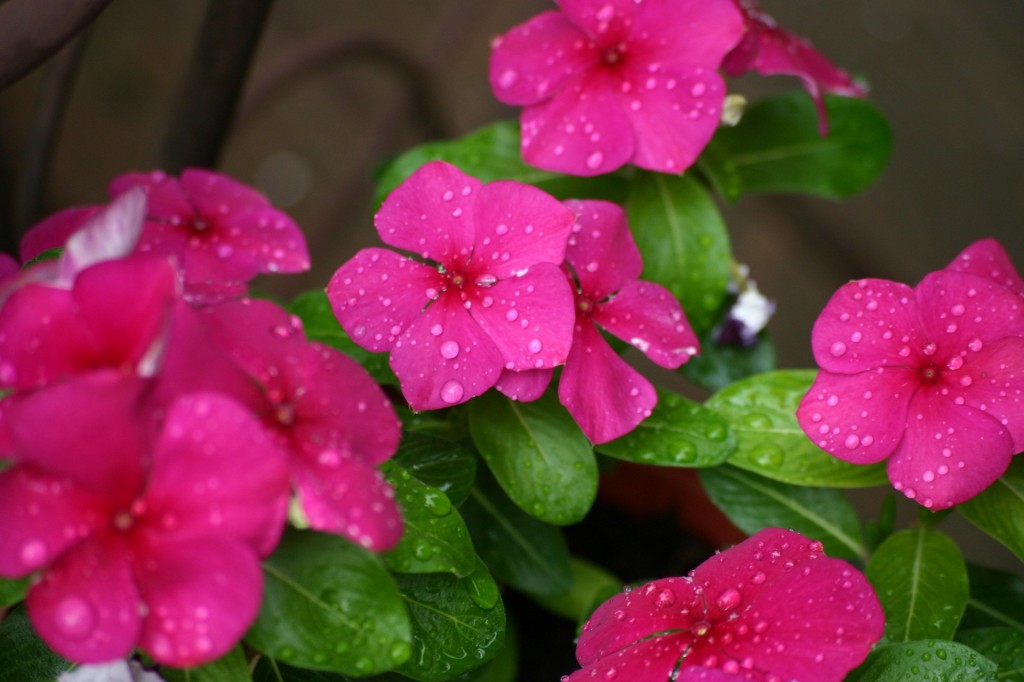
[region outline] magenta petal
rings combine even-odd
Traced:
[[[346,332],[357,343],[368,350],[379,352],[391,350],[394,343],[428,304],[439,295],[446,283],[436,269],[387,250],[374,248],[362,250],[338,269],[327,286],[327,293],[335,315]]]
[[[483,393],[494,385],[502,369],[503,361],[501,353],[490,335],[466,310],[457,293],[449,291],[428,307],[408,328],[403,336],[396,342],[390,357],[390,364],[400,381],[402,391],[413,410],[437,409],[461,403]]]
[[[102,206],[88,206],[65,209],[53,214],[29,228],[21,240],[19,248],[19,255],[21,260],[24,264],[47,251],[64,246],[69,238],[101,210]]]
[[[870,371],[849,375],[820,371],[797,411],[797,418],[803,430],[814,443],[834,456],[856,464],[867,464],[880,461],[891,454],[900,443],[906,426],[908,409],[920,380],[915,370],[892,368],[878,371]]]
[[[739,680],[747,680],[748,678],[740,674],[731,674],[715,668],[708,668],[700,666],[689,666],[682,669],[676,679],[676,682],[733,682]]]
[[[561,89],[572,75],[599,62],[600,56],[599,50],[584,34],[561,13],[549,10],[540,14],[510,30],[493,43],[489,67],[489,79],[495,97],[504,104],[521,106],[538,103]]]
[[[262,193],[226,175],[205,169],[197,168],[187,168],[180,175],[180,185],[190,201],[201,214],[210,214],[258,210],[270,207],[270,202]]]
[[[732,0],[645,0],[637,14],[632,32],[634,37],[630,49],[631,55],[646,62],[663,64],[671,69],[683,65],[705,66],[710,70],[716,69],[726,54],[739,42],[745,30],[743,17]]]
[[[114,198],[136,187],[140,187],[146,192],[150,217],[162,220],[177,216],[190,216],[195,214],[195,207],[188,200],[178,179],[160,171],[150,172],[129,172],[116,177],[108,186],[108,193]]]
[[[600,200],[571,200],[564,203],[577,216],[564,256],[572,268],[580,284],[583,294],[592,301],[600,301],[639,277],[643,268],[642,257],[629,229],[625,212],[618,204]]]
[[[1006,251],[997,240],[989,238],[977,241],[967,247],[948,265],[946,269],[969,273],[989,278],[1016,293],[1020,296],[1024,296],[1024,281],[1014,267]]]
[[[678,301],[667,289],[657,284],[637,280],[625,286],[610,300],[597,306],[592,318],[609,332],[636,347],[654,362],[664,367],[677,368],[686,362],[698,352],[699,342],[688,322]]]
[[[649,416],[657,401],[657,396],[652,385],[613,351],[591,322],[583,320],[576,326],[576,334],[559,383],[558,392],[560,400],[592,443],[604,443],[627,433]]]
[[[592,662],[563,680],[567,682],[590,682],[594,680],[627,680],[631,682],[666,682],[674,679],[673,672],[683,655],[688,638],[680,634],[668,634],[649,638]]]
[[[553,264],[540,263],[530,268],[528,274],[498,281],[493,287],[477,287],[469,309],[470,314],[501,352],[504,368],[518,370],[551,368],[564,362],[572,340],[572,326],[575,318],[573,298],[569,283],[563,271]]]
[[[135,188],[118,197],[91,218],[68,239],[65,250],[60,259],[60,275],[62,284],[70,285],[78,273],[88,267],[103,261],[122,258],[134,250],[143,226],[146,212],[146,198],[143,189]]]
[[[557,0],[558,5],[567,18],[593,38],[603,46],[612,46],[627,39],[638,14],[642,13],[643,6],[633,0],[609,0],[605,2],[596,3],[591,0]]]
[[[305,462],[293,468],[300,505],[312,529],[340,535],[375,552],[390,550],[397,544],[403,532],[402,519],[391,487],[375,468],[352,457],[333,452],[324,452],[315,462]]]
[[[477,192],[483,184],[450,164],[439,160],[425,163],[388,195],[374,219],[380,238],[388,245],[409,251],[446,265],[464,261],[469,255],[474,243],[475,208],[477,203]]]
[[[959,371],[943,373],[944,382],[949,391],[949,396],[957,403],[963,401],[967,405],[978,409],[999,420],[1002,425],[1012,436],[1014,453],[1024,451],[1024,384],[1024,339],[1017,337],[1009,337],[996,341],[968,354]]]
[[[262,595],[263,578],[258,558],[251,548],[230,538],[218,537],[184,542],[158,542],[144,548],[145,555],[134,563],[138,588],[149,612],[143,623],[139,646],[159,663],[176,667],[192,667],[218,658],[237,643],[257,616]]]
[[[124,657],[130,653],[138,638],[141,626],[139,611],[141,604],[129,563],[129,552],[121,541],[106,535],[109,541],[89,540],[68,551],[45,571],[41,581],[31,587],[26,602],[29,618],[42,639],[57,653],[73,661],[84,663],[102,662]]]
[[[942,270],[928,274],[915,288],[921,324],[937,347],[936,359],[948,360],[958,355],[962,357],[968,356],[977,345],[1009,336],[1024,336],[1024,299],[988,278],[949,270]],[[955,362],[949,369],[956,369]]]
[[[0,517],[5,521],[0,526],[0,576],[11,578],[22,577],[50,563],[67,549],[103,526],[108,520],[107,502],[100,496],[70,482],[65,478],[55,476],[29,466],[14,466],[0,474]]]
[[[1005,472],[1015,451],[1010,434],[995,417],[967,405],[960,405],[940,393],[940,389],[923,387],[917,394],[910,407],[905,438],[888,462],[888,476],[897,490],[929,509],[944,509],[970,499],[990,485]]]
[[[549,368],[539,370],[527,370],[521,371],[503,370],[494,388],[512,400],[523,402],[531,402],[540,398],[550,383],[554,370]]]

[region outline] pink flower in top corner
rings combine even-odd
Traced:
[[[792,531],[769,528],[704,562],[686,577],[659,579],[618,595],[601,605],[585,625],[578,640],[576,655],[583,668],[563,680],[577,682],[606,678],[634,682],[665,682],[676,679],[694,682],[805,680],[837,682],[863,661],[884,632],[884,617],[880,604],[865,577],[846,562],[823,555],[821,544]]]
[[[698,339],[690,327],[678,300],[665,287],[638,279],[642,269],[642,258],[628,227],[625,211],[616,204],[598,200],[566,201],[577,217],[566,251],[566,259],[575,285],[576,314],[573,341],[558,387],[559,399],[593,443],[603,443],[629,432],[649,415],[658,400],[653,385],[620,357],[601,336],[598,326],[640,350],[651,360],[664,367],[676,369],[698,352]],[[505,371],[497,388],[508,396],[525,401],[539,396],[551,373]],[[531,390],[523,385],[532,379],[540,390]]]
[[[172,177],[158,171],[147,173],[128,173],[118,177],[110,184],[110,194],[116,197],[134,187],[141,187],[147,192],[149,205],[146,221],[137,250],[178,257],[184,272],[186,298],[202,303],[237,297],[245,293],[247,283],[260,273],[291,273],[307,270],[310,265],[305,239],[295,222],[285,213],[273,207],[263,194],[225,175],[204,169],[191,168],[183,171],[180,177]]]
[[[819,113],[819,127],[822,135],[829,133],[824,98],[825,93],[862,97],[867,94],[867,88],[850,77],[847,72],[833,64],[807,41],[778,27],[774,19],[761,9],[757,0],[734,0],[743,13],[747,29],[746,35],[737,47],[725,57],[722,67],[729,76],[739,76],[752,70],[764,75],[789,75],[799,77],[814,101]]]
[[[948,269],[929,274],[915,288],[885,280],[859,280],[843,286],[828,303],[812,329],[812,349],[821,370],[798,408],[797,417],[802,428],[817,445],[838,458],[863,465],[888,459],[888,475],[895,488],[929,509],[943,509],[964,502],[982,491],[1004,473],[1014,454],[1024,449],[1024,301],[999,279]]]
[[[489,78],[496,97],[505,104],[521,106],[522,150],[524,161],[538,168],[584,176],[608,173],[628,163],[651,170],[679,174],[692,164],[718,127],[726,87],[717,71],[724,57],[743,36],[743,18],[731,0],[557,0],[560,10],[544,12],[517,26],[493,42]]]
[[[307,522],[316,530],[338,534],[376,552],[391,549],[400,539],[403,528],[393,489],[385,482],[376,466],[393,456],[399,442],[401,426],[384,392],[358,363],[335,349],[307,341],[299,321],[269,301],[243,299],[206,307],[201,312],[210,333],[255,380],[263,390],[263,401],[254,409],[288,453],[291,478]]]
[[[413,410],[437,409],[461,403],[492,388],[504,368],[514,370],[551,368],[564,362],[572,340],[573,294],[560,267],[575,216],[556,199],[529,185],[511,181],[483,183],[445,162],[427,162],[387,197],[374,221],[384,243],[415,253],[438,264],[426,264],[386,249],[366,248],[338,269],[326,290],[339,323],[356,343],[373,352],[390,351],[390,364],[400,382],[402,391]]]

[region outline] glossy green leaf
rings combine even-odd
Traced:
[[[245,639],[249,645],[288,664],[361,676],[389,669],[405,661],[409,657],[411,636],[409,618],[394,581],[379,557],[337,536],[305,531],[288,532],[273,555],[264,561],[265,583],[263,605],[258,618]]]
[[[893,682],[897,680],[915,682],[994,682],[997,668],[995,663],[967,646],[956,642],[939,640],[925,640],[885,645],[874,650],[863,664],[848,675],[845,682]]]
[[[854,465],[835,458],[819,448],[808,438],[799,425],[795,415],[798,404],[812,383],[815,372],[808,370],[784,370],[757,375],[733,384],[714,394],[704,406],[723,415],[737,436],[737,448],[727,462],[778,481],[800,485],[834,487],[858,487],[887,484],[884,463],[865,466]]]
[[[499,580],[524,592],[540,595],[553,595],[568,592],[572,583],[569,552],[560,528],[542,522],[524,512],[509,500],[489,476],[482,476],[478,484],[460,510],[471,532],[477,552],[490,570]]]
[[[829,135],[822,138],[818,129],[818,114],[811,99],[804,94],[795,92],[772,97],[756,102],[747,109],[739,125],[718,130],[697,165],[724,198],[732,202],[743,194],[754,192],[796,192],[832,197],[846,197],[861,191],[879,175],[886,165],[891,151],[891,132],[885,117],[867,100],[826,95]]]
[[[236,646],[219,659],[201,666],[185,669],[171,669],[165,668],[161,670],[161,676],[168,682],[248,682],[252,679],[244,650],[241,646]]]
[[[395,490],[404,523],[404,532],[398,546],[382,555],[384,560],[393,571],[404,573],[421,573],[450,572],[459,577],[472,573],[476,566],[476,557],[468,531],[460,515],[444,492],[420,482],[408,471],[390,461],[381,465],[386,477]]]
[[[1015,682],[1024,682],[1024,632],[1011,628],[994,627],[959,631],[956,640],[963,643],[998,665],[998,679]]]
[[[961,628],[977,628],[991,626],[1009,627],[1024,634],[1024,577],[1000,570],[968,564],[968,573],[970,588],[970,595],[967,609],[961,622]]]
[[[885,612],[887,639],[894,642],[906,642],[931,638],[952,639],[968,603],[968,575],[961,552],[953,540],[939,531],[918,528],[895,533],[879,546],[866,567],[866,576],[873,586]]]
[[[0,578],[0,608],[12,605],[20,601],[25,597],[29,584],[29,577],[18,579],[6,579]]]
[[[863,558],[866,554],[858,516],[852,504],[840,490],[790,485],[771,480],[750,472],[727,465],[700,471],[701,482],[712,501],[738,528],[751,535],[764,528],[777,527],[793,529],[823,544],[827,555],[845,558]]]
[[[644,266],[642,278],[665,286],[680,300],[690,323],[699,335],[709,329],[717,320],[730,278],[731,251],[725,225],[717,207],[705,188],[692,175],[673,176],[657,173],[639,171],[631,178],[626,208],[633,235],[643,257]]]
[[[736,439],[723,417],[682,396],[668,390],[658,389],[658,403],[649,417],[628,434],[612,441],[595,446],[596,452],[627,461],[664,466],[707,467],[717,465],[726,459],[736,447]]]
[[[439,682],[476,668],[495,656],[503,646],[505,622],[504,608],[499,599],[489,608],[484,608],[474,599],[466,582],[448,574],[396,575],[402,597],[407,605],[413,627],[412,654],[396,671],[420,682]]]
[[[517,630],[510,621],[506,625],[504,645],[496,656],[481,666],[452,679],[452,682],[517,682],[519,669],[519,636]]]
[[[426,434],[415,432],[405,432],[393,460],[405,469],[421,482],[434,487],[446,494],[453,504],[458,505],[466,498],[475,481],[477,461],[475,454],[463,445]]]
[[[474,443],[500,485],[514,502],[534,517],[553,524],[564,525],[580,521],[591,507],[596,495],[597,483],[597,465],[591,445],[551,390],[533,403],[522,403],[510,400],[492,390],[469,404],[470,430]]]
[[[0,622],[0,679],[21,682],[49,682],[56,679],[60,674],[72,669],[75,665],[54,653],[38,636],[32,628],[24,608],[18,607],[11,610]]]
[[[293,667],[266,656],[259,659],[253,672],[253,682],[348,682],[354,678],[335,673]]]
[[[584,622],[599,605],[619,593],[622,589],[623,581],[602,567],[581,557],[573,556],[571,560],[571,587],[567,592],[550,596],[541,596],[533,595],[535,601],[548,610],[569,620],[579,623]]]
[[[714,341],[716,331],[712,330],[701,336],[700,353],[681,366],[677,371],[691,381],[710,390],[719,390],[735,382],[757,374],[774,370],[776,366],[776,356],[774,343],[766,332],[762,332],[754,345],[747,347],[731,344],[719,344]]]
[[[1024,525],[1021,521],[1024,517],[1024,460],[1018,458],[1004,475],[980,494],[957,507],[958,511],[974,525],[993,537],[1011,550],[1024,561]]]

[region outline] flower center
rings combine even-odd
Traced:
[[[923,382],[934,383],[937,381],[940,375],[940,371],[938,367],[932,364],[929,364],[921,369],[919,372],[920,377]]]
[[[593,301],[581,296],[577,298],[576,306],[578,314],[582,316],[589,316],[596,307]]]
[[[602,61],[609,66],[617,66],[624,60],[624,51],[622,46],[612,46],[604,49],[602,53]]]
[[[211,226],[209,222],[201,216],[197,216],[197,217],[193,219],[191,223],[191,227],[193,231],[202,233],[208,231]]]

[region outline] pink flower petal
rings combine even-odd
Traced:
[[[597,302],[613,294],[628,283],[638,279],[643,267],[642,258],[629,229],[625,212],[619,205],[599,200],[571,200],[564,203],[577,217],[566,249],[565,258],[571,266],[579,282],[584,295],[593,302]]]
[[[64,554],[44,572],[41,580],[30,588],[26,602],[29,618],[42,639],[57,653],[73,661],[84,663],[103,662],[127,656],[137,641],[141,626],[140,615],[141,600],[136,590],[129,561],[129,550],[117,536],[107,535],[100,539],[83,542]]]
[[[958,404],[962,402],[969,406],[976,408],[999,420],[1001,425],[1012,435],[1014,453],[1024,451],[1024,398],[1024,339],[1017,337],[1008,337],[991,343],[968,355],[959,371],[943,372],[943,385],[948,389],[950,397]]]
[[[604,443],[627,433],[649,416],[657,401],[657,396],[652,385],[613,351],[604,340],[594,325],[582,319],[577,325],[572,347],[563,370],[558,389],[559,399],[592,443]]]
[[[328,284],[327,291],[335,315],[346,332],[360,346],[375,352],[388,351],[427,305],[443,291],[447,282],[435,269],[387,250],[374,248],[362,250],[339,268]]]
[[[500,280],[490,288],[478,287],[472,292],[476,295],[470,302],[469,313],[500,351],[503,360],[500,366],[516,371],[549,368],[562,364],[568,354],[572,336],[572,327],[575,316],[571,288],[563,271],[554,264],[541,263],[531,267],[523,276]]]
[[[684,635],[677,633],[652,637],[636,643],[629,647],[610,654],[588,664],[583,668],[564,678],[565,682],[590,682],[594,680],[620,680],[632,682],[666,682],[674,679],[673,672],[685,652],[685,645],[688,640]]]
[[[956,369],[955,357],[967,358],[979,344],[1009,336],[1024,336],[1024,299],[990,279],[948,270],[928,274],[915,288],[921,324],[936,348],[934,358],[947,363],[950,369]]]
[[[1024,281],[1016,270],[1004,248],[997,240],[989,238],[977,241],[967,247],[948,265],[946,269],[969,273],[989,278],[1016,293],[1020,296],[1024,296]]]
[[[546,390],[553,375],[553,369],[543,369],[539,370],[528,370],[520,371],[504,370],[494,388],[512,400],[523,402],[531,402],[540,398]]]
[[[664,367],[677,368],[686,362],[698,352],[699,342],[688,322],[678,301],[667,289],[658,284],[637,280],[625,286],[610,300],[597,306],[592,319],[614,335],[628,342],[640,350],[651,360]]]
[[[140,187],[146,192],[150,215],[163,217],[193,215],[196,211],[186,196],[178,178],[172,177],[161,171],[143,172],[134,171],[122,174],[111,181],[108,186],[108,192],[111,197],[116,197],[135,187]]]
[[[676,679],[679,682],[733,682],[739,680],[747,680],[748,678],[740,674],[730,674],[714,668],[708,668],[697,666],[692,666],[683,668]]]
[[[743,17],[732,0],[645,0],[636,15],[632,31],[633,40],[630,46],[630,56],[637,61],[662,64],[671,69],[686,65],[706,66],[709,70],[717,68],[723,58],[741,39],[745,29]]]
[[[51,563],[66,550],[103,526],[109,518],[107,501],[99,495],[72,483],[66,478],[53,475],[32,466],[14,466],[0,474],[0,517],[5,520],[0,526],[0,576],[11,578],[22,577]]]
[[[544,12],[513,28],[495,42],[490,56],[489,79],[495,97],[505,104],[518,106],[535,104],[548,98],[552,92],[558,92],[576,72],[598,63],[600,59],[599,50],[580,29],[559,12]]]
[[[922,387],[910,405],[905,438],[888,462],[888,475],[895,488],[929,509],[944,509],[970,499],[990,485],[1005,472],[1015,451],[1010,434],[995,417],[967,405],[959,405],[941,393],[937,387]]]
[[[797,418],[803,430],[814,443],[837,458],[857,464],[867,464],[880,461],[892,453],[903,438],[910,403],[920,384],[920,379],[915,369],[889,368],[878,371],[867,371],[857,374],[836,374],[825,371],[819,372],[812,386],[802,400],[797,411]]]
[[[450,164],[440,161],[432,161],[423,165],[387,196],[375,218],[374,222],[382,240],[388,245],[409,251],[447,266],[466,260],[471,253],[474,241],[477,192],[483,184]]]
[[[25,263],[50,250],[63,247],[72,234],[79,230],[92,217],[102,210],[102,206],[86,206],[65,209],[53,214],[36,224],[30,227],[21,240],[19,248],[20,260]]]
[[[269,208],[271,204],[265,196],[256,190],[226,175],[205,169],[197,168],[187,168],[180,175],[180,185],[189,202],[202,214],[229,213]]]
[[[143,226],[146,210],[146,197],[143,189],[135,188],[118,197],[88,220],[81,228],[73,233],[67,241],[65,250],[60,259],[60,283],[69,286],[79,272],[90,266],[100,262],[122,258],[134,250]]]
[[[489,333],[471,316],[454,290],[448,290],[409,325],[404,334],[395,344],[390,357],[390,364],[400,381],[402,391],[413,410],[437,409],[461,403],[483,393],[495,384],[503,366],[502,354]]]
[[[350,456],[344,456],[336,452],[324,452],[316,462],[308,461],[293,468],[299,501],[311,527],[316,530],[341,535],[375,552],[385,551],[394,547],[401,537],[403,530],[402,518],[394,498],[394,491],[375,468]]]
[[[631,28],[638,14],[642,13],[642,7],[633,0],[609,0],[598,4],[590,0],[555,0],[567,18],[603,46],[611,46],[624,41],[629,37]]]

